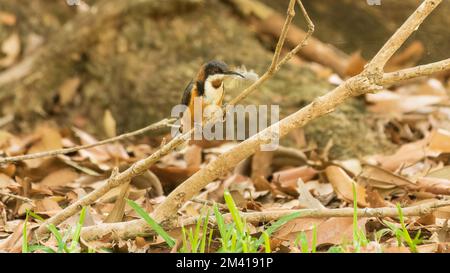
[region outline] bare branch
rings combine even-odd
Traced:
[[[72,153],[80,150],[87,149],[99,146],[118,141],[138,135],[140,135],[146,132],[160,129],[169,126],[175,119],[165,119],[158,122],[132,132],[125,133],[121,135],[94,143],[90,144],[77,146],[69,148],[41,152],[30,154],[10,157],[2,158],[0,156],[0,164],[9,163],[27,160],[39,158],[50,157],[58,155]]]
[[[421,24],[428,16],[443,0],[425,0],[416,10],[391,37],[384,45],[368,64],[365,69],[366,72],[380,74],[384,67],[387,62],[393,55],[404,43],[410,36],[414,31],[416,31]]]
[[[265,223],[277,220],[284,216],[299,212],[298,218],[318,218],[341,217],[352,217],[354,212],[353,208],[340,208],[338,209],[315,209],[283,210],[240,213],[240,216],[248,223]],[[134,220],[128,222],[112,223],[104,224],[83,228],[81,234],[82,238],[87,241],[96,239],[108,234],[112,235],[112,239],[126,238],[133,238],[140,234],[154,235],[154,231],[147,225],[136,225],[141,220]],[[450,205],[450,200],[442,200],[403,208],[402,212],[404,216],[420,216],[427,215],[433,212],[438,208],[445,207]],[[357,215],[359,218],[370,217],[398,217],[398,208],[386,207],[380,208],[371,208],[357,209]],[[171,221],[163,222],[162,226],[165,230],[169,230],[184,226],[194,225],[202,217],[190,217],[179,221]],[[225,221],[232,221],[231,214],[224,214]],[[215,216],[208,217],[212,223],[215,223]]]
[[[444,71],[450,69],[450,58],[448,59],[437,62],[405,69],[394,72],[389,73],[385,73],[381,81],[381,85],[387,85],[392,84],[396,82],[410,79],[423,76],[428,76],[438,72]]]

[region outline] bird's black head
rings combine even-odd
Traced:
[[[203,65],[200,70],[197,76],[197,81],[203,82],[210,76],[221,74],[225,76],[228,75],[236,75],[241,77],[244,78],[244,76],[236,72],[229,70],[228,65],[221,61],[213,60],[212,60]]]
[[[209,75],[210,76],[217,74],[226,74],[226,72],[229,72],[228,65],[223,62],[215,60],[212,60],[204,65],[204,69],[205,77],[206,79]]]

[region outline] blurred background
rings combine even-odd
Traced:
[[[0,8],[0,126],[19,133],[30,132],[41,122],[53,122],[61,128],[75,126],[101,137],[107,136],[98,122],[108,111],[115,118],[118,133],[134,130],[169,116],[172,106],[180,102],[182,91],[203,62],[213,59],[223,60],[233,67],[245,67],[261,75],[268,66],[286,13],[287,0],[106,0],[53,0],[1,0]],[[381,0],[381,5],[370,5],[365,0],[303,0],[304,4],[316,26],[315,40],[296,58],[249,98],[245,103],[268,104],[280,104],[283,116],[304,106],[314,98],[332,89],[337,80],[356,74],[421,2],[416,0]],[[292,134],[284,141],[291,144],[299,144],[299,134],[321,147],[333,140],[331,154],[336,157],[345,157],[382,151],[391,149],[394,142],[379,131],[379,119],[367,109],[365,100],[357,97],[333,113],[314,122],[299,132]],[[449,48],[450,3],[446,0],[425,22],[419,31],[411,37],[401,51],[388,66],[390,70],[448,58]],[[306,29],[305,21],[298,9],[286,46],[290,49],[300,40]],[[231,98],[240,90],[229,90],[226,100]]]

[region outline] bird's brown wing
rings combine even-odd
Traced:
[[[183,93],[182,99],[181,103],[187,106],[189,106],[192,94],[191,95],[191,91],[193,86],[193,82],[192,79],[185,89]]]

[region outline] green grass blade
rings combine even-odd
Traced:
[[[208,253],[210,253],[210,249],[211,245],[214,232],[214,229],[210,228],[212,229],[209,229],[209,233],[208,244]]]
[[[400,221],[401,225],[401,230],[402,236],[405,241],[408,245],[411,251],[412,252],[417,253],[417,247],[415,241],[413,241],[406,227],[404,220],[402,209],[399,203],[397,203],[397,208]]]
[[[74,233],[72,237],[72,241],[70,247],[70,251],[73,252],[79,243],[79,240],[82,227],[83,226],[86,214],[87,207],[86,206],[82,208],[78,222]]]
[[[353,203],[353,245],[355,249],[355,252],[359,252],[360,250],[360,244],[358,236],[358,232],[359,228],[358,227],[357,208],[357,197],[356,186],[354,182],[352,183]]]
[[[223,217],[218,208],[217,204],[214,204],[213,208],[216,220],[216,221],[219,231],[221,238],[224,238],[226,234],[225,222]]]
[[[302,253],[307,253],[309,252],[308,241],[306,235],[306,233],[302,231],[298,236],[298,240],[300,244],[300,248]]]
[[[316,253],[317,237],[317,227],[315,223],[313,226],[313,233],[312,237],[313,236],[312,240],[311,253]]]
[[[201,242],[200,249],[200,253],[205,253],[206,245],[206,241],[208,228],[209,218],[209,208],[206,213],[206,216],[203,223],[203,229]]]
[[[169,234],[165,232],[163,228],[142,209],[138,204],[131,200],[127,199],[128,204],[149,224],[156,233],[162,237],[171,248],[175,245],[175,241]]]
[[[28,221],[29,217],[29,210],[26,210],[26,217],[23,225],[22,242],[22,253],[29,253],[28,243],[27,226]]]
[[[47,253],[55,253],[55,251],[51,248],[46,246],[40,245],[33,245],[29,246],[29,252],[32,253],[38,250],[40,250]]]
[[[28,212],[30,216],[39,221],[44,222],[45,220],[40,216],[36,214],[32,211],[29,210]]]
[[[271,253],[271,249],[270,240],[269,236],[266,231],[263,231],[262,233],[264,240],[265,253]]]
[[[187,253],[188,251],[187,239],[186,230],[184,226],[182,226],[182,237],[183,245],[181,249],[179,250],[183,253]]]
[[[277,230],[282,226],[288,222],[297,218],[301,216],[301,212],[296,212],[282,217],[277,220],[277,221],[270,225],[271,226],[267,228],[266,231],[270,237],[276,230]]]
[[[234,201],[231,195],[227,190],[224,194],[224,198],[228,208],[232,216],[233,220],[236,225],[237,231],[241,234],[245,233],[244,232],[244,228],[241,217]]]
[[[50,231],[55,237],[57,241],[58,245],[58,252],[62,252],[65,248],[66,247],[64,242],[63,237],[54,224],[50,224],[49,223],[48,228]]]

